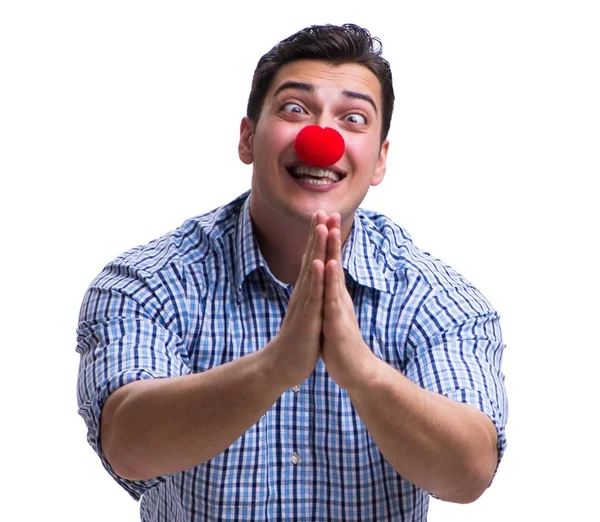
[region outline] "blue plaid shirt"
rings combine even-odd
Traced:
[[[186,222],[180,228],[145,246],[134,248],[107,265],[87,291],[81,309],[77,349],[81,356],[78,390],[79,411],[88,426],[88,440],[111,475],[136,499],[141,499],[142,521],[355,521],[425,521],[430,495],[401,477],[383,457],[357,414],[347,394],[329,376],[321,360],[308,380],[284,393],[264,416],[225,452],[192,469],[146,481],[128,481],[115,474],[101,450],[99,430],[100,411],[108,396],[122,385],[141,379],[179,376],[207,370],[261,349],[278,333],[293,288],[278,281],[266,265],[253,234],[249,210],[249,192],[229,204]],[[499,456],[504,451],[507,404],[500,365],[503,347],[497,313],[476,289],[452,269],[417,248],[403,230],[381,214],[359,209],[343,251],[343,267],[363,337],[375,354],[422,387],[476,407],[488,415],[497,427]]]

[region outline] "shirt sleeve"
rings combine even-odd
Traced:
[[[80,365],[77,386],[79,414],[83,417],[87,427],[87,440],[99,456],[106,470],[136,501],[148,489],[166,480],[166,476],[144,481],[132,481],[124,479],[115,473],[103,453],[100,441],[100,418],[103,406],[112,392],[129,383],[143,379],[174,377],[190,373],[186,350],[176,321],[172,321],[169,327],[165,325],[164,310],[173,308],[152,284],[152,278],[143,276],[139,272],[108,264],[104,272],[94,281],[86,293],[82,305],[77,333],[77,351],[80,355]]]
[[[486,414],[494,423],[498,436],[498,465],[506,448],[505,430],[508,412],[508,405],[501,365],[504,346],[499,321],[499,316],[483,296],[474,287],[464,286],[430,293],[417,314],[409,335],[409,343],[415,351],[406,368],[406,376],[424,388],[438,393],[456,401],[471,405]]]

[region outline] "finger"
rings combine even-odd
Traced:
[[[341,228],[341,215],[338,213],[333,213],[328,217],[327,224],[329,230],[330,230],[334,228]]]
[[[316,224],[326,224],[329,218],[329,217],[325,211],[321,209],[320,209],[316,211],[315,216],[315,220]]]
[[[338,273],[338,262],[335,260],[328,260],[325,266],[325,277],[324,300],[326,305],[325,312],[328,316],[332,312],[335,318],[335,315],[332,308],[338,305],[340,296],[340,283]]]
[[[315,251],[320,248],[317,244],[318,239],[317,230],[319,229],[319,225],[326,225],[328,218],[327,214],[322,210],[317,210],[313,215],[311,223],[311,228],[309,236],[309,241],[307,245],[306,253],[309,259],[309,264],[315,257]]]
[[[326,253],[328,238],[328,232],[327,228],[325,224],[318,224],[315,230],[316,237],[312,254],[312,260],[320,260],[324,265],[326,258]]]
[[[309,335],[314,335],[319,333],[322,328],[323,313],[324,277],[325,268],[323,261],[319,259],[314,259],[310,265],[309,275],[306,279],[303,287],[299,288],[297,296],[300,315],[295,315],[297,318],[297,324],[303,332]]]
[[[303,288],[307,286],[307,291],[310,296],[312,273],[312,263],[316,258],[325,264],[325,255],[327,240],[327,230],[326,225],[322,224],[327,221],[327,215],[322,211],[317,211],[313,216],[311,223],[311,230],[306,252],[304,254],[300,273],[297,282],[297,287]]]
[[[317,215],[316,217],[316,212],[312,214],[309,234],[305,251],[303,255],[299,274],[297,279],[296,286],[303,284],[307,277],[310,271],[311,262],[312,260],[311,253],[314,247],[313,247],[315,236],[315,226]]]
[[[341,263],[341,233],[339,228],[330,228],[328,235],[327,242],[326,261],[335,260],[339,263]]]
[[[320,314],[322,313],[322,306],[325,283],[325,266],[322,260],[314,259],[312,264],[312,276],[310,298],[314,303]]]
[[[313,219],[311,223],[311,239],[307,246],[306,255],[308,256],[307,260],[309,267],[313,259],[320,258],[324,263],[323,238],[326,246],[327,234],[326,224],[328,219],[327,214],[322,210],[318,210],[313,215]],[[324,232],[319,232],[320,225],[325,225],[325,237],[319,236]]]
[[[311,338],[319,335],[322,329],[323,315],[324,276],[325,268],[322,260],[312,260],[310,274],[311,272],[310,280],[306,286],[308,291],[300,293],[301,299],[300,299],[302,314],[296,318],[297,331],[299,335],[307,335]]]
[[[326,226],[321,224],[315,228],[313,247],[312,251],[305,255],[304,265],[305,265],[305,275],[299,280],[298,285],[300,287],[299,291],[304,292],[309,300],[311,296],[313,280],[315,276],[313,266],[314,262],[317,261],[324,265],[325,261],[325,254],[328,234]],[[324,267],[321,271],[321,277],[324,277]]]

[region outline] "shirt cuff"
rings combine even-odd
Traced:
[[[167,377],[162,375],[158,375],[142,369],[131,369],[116,374],[102,383],[92,396],[90,402],[82,406],[79,410],[80,415],[84,418],[88,429],[87,440],[100,458],[103,465],[109,473],[136,501],[149,489],[165,481],[168,477],[162,476],[143,481],[134,481],[122,478],[115,472],[105,456],[101,446],[100,419],[103,406],[110,395],[122,386],[140,380]]]

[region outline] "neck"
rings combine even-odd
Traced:
[[[310,230],[310,217],[304,222],[293,216],[261,219],[260,212],[251,213],[254,232],[257,238],[261,252],[270,270],[277,279],[286,284],[295,284],[301,268],[302,257],[305,252]],[[341,228],[342,245],[344,244],[352,228],[353,216],[342,221]]]
[[[310,228],[310,222],[306,223],[281,218],[273,219],[261,219],[261,215],[252,215],[253,228],[262,254],[270,270],[278,280],[286,284],[295,284],[300,271],[302,259],[308,239]]]

